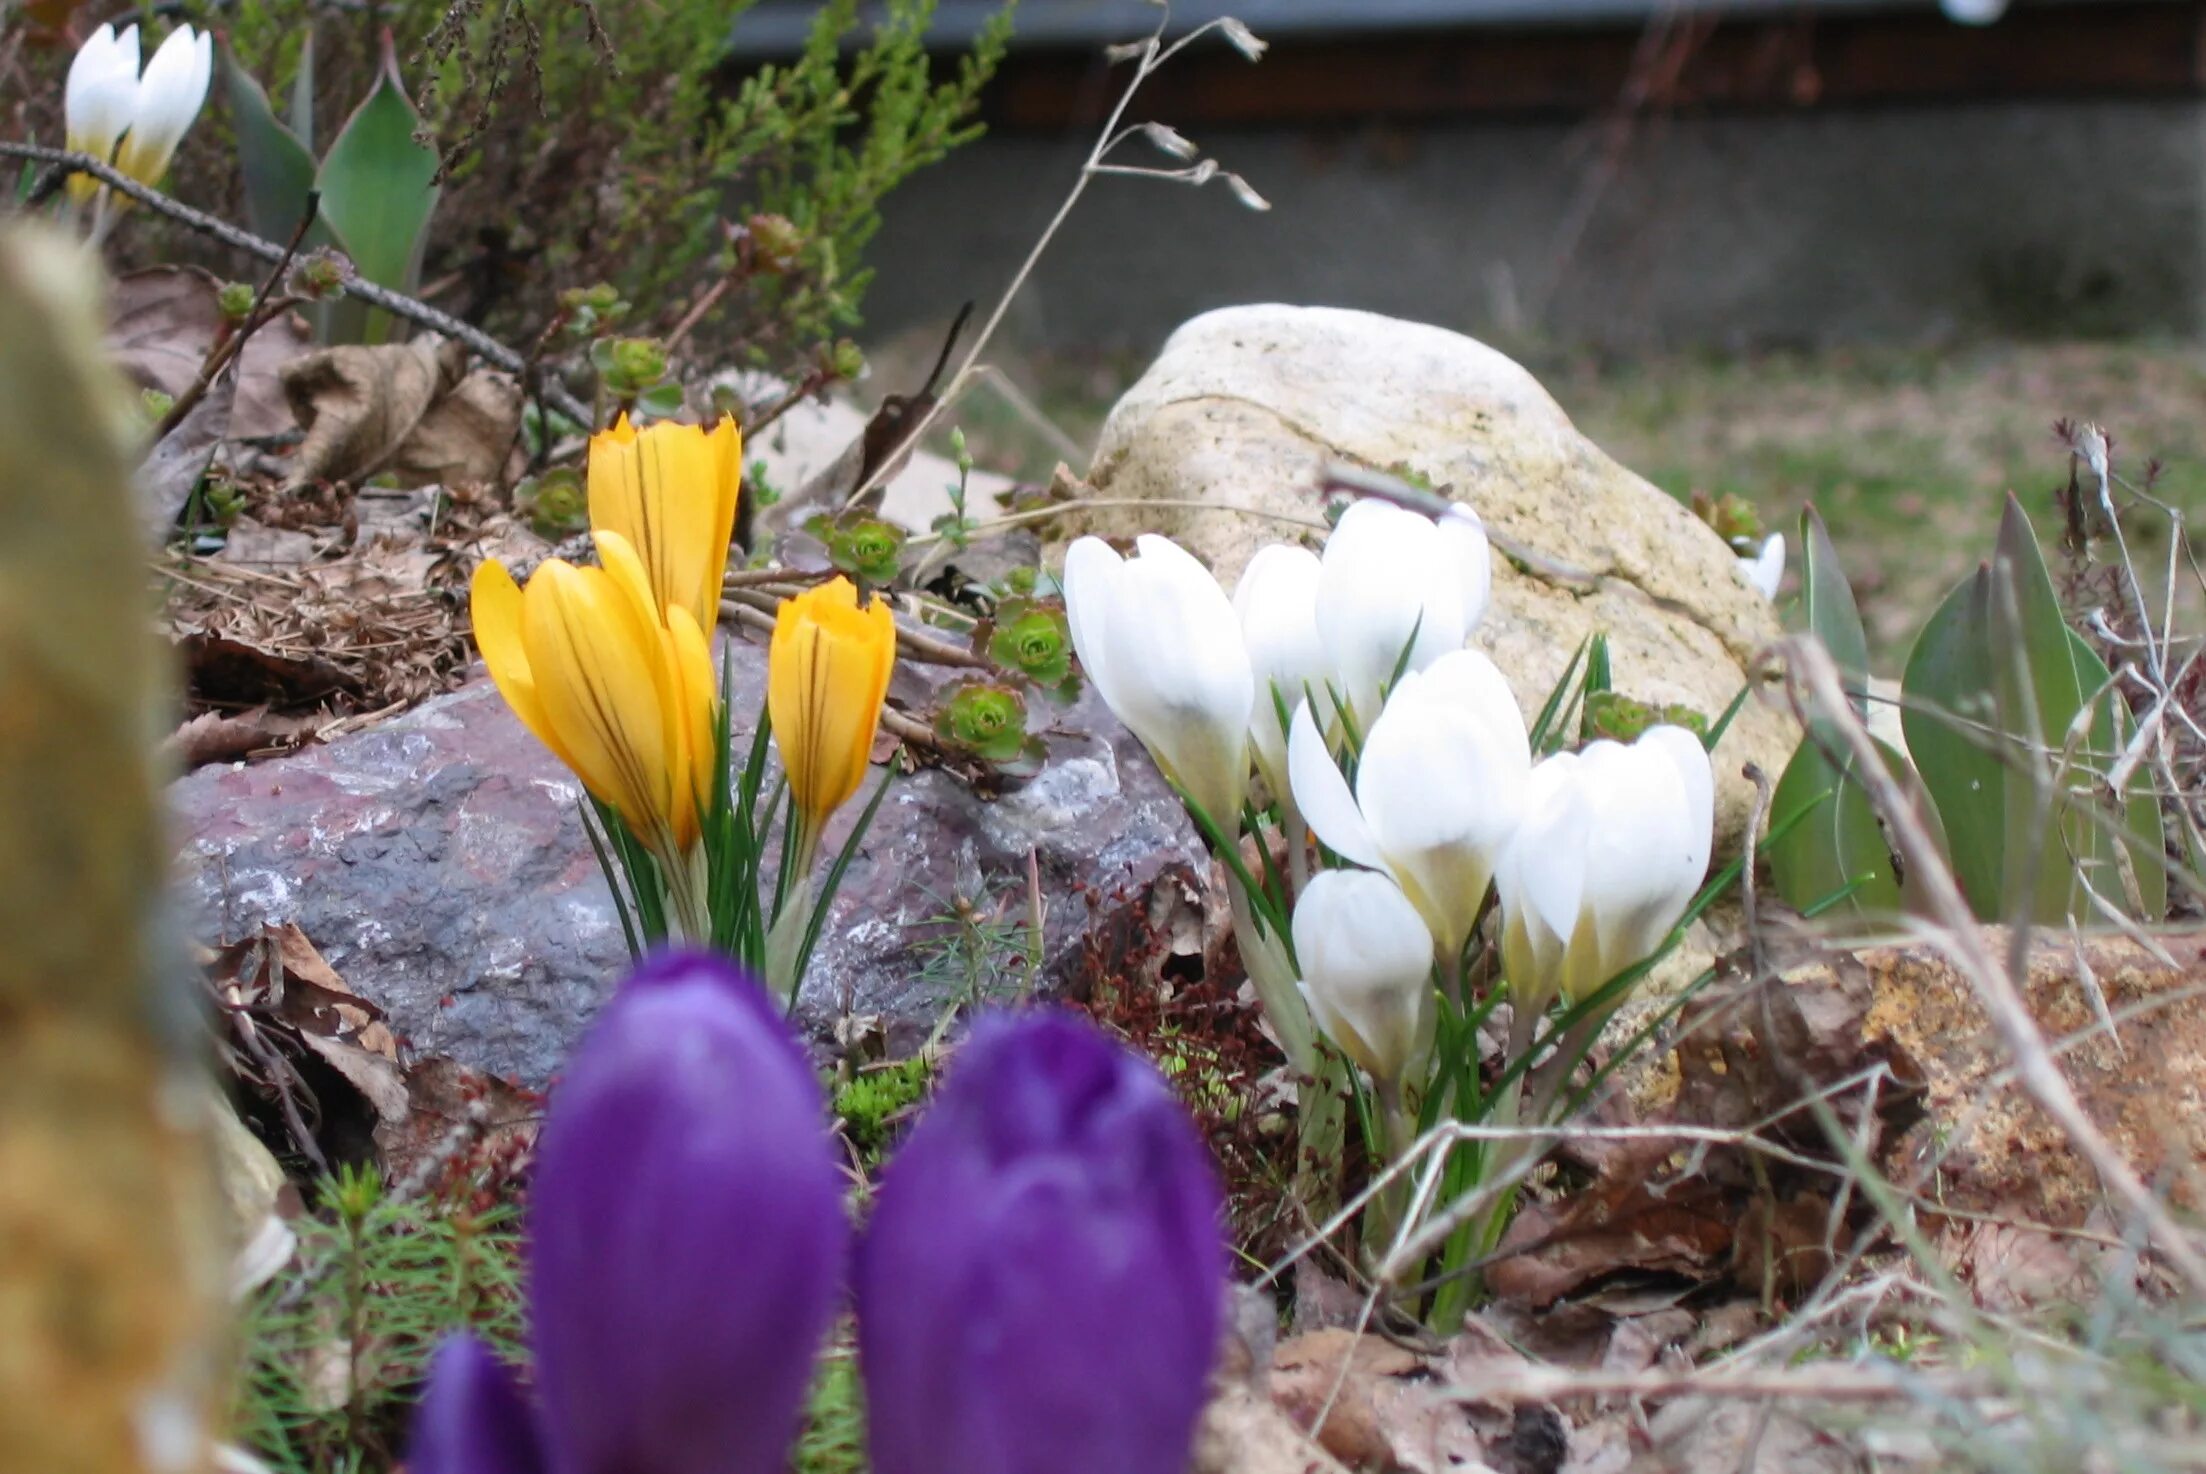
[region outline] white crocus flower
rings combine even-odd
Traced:
[[[1237,833],[1247,785],[1249,728],[1256,687],[1234,609],[1212,574],[1190,554],[1162,536],[1144,535],[1137,540],[1137,556],[1124,560],[1098,537],[1080,537],[1067,552],[1063,582],[1070,632],[1082,665],[1113,712],[1143,743],[1167,778],[1204,810],[1228,838]]]
[[[209,90],[212,65],[211,34],[196,32],[187,24],[176,29],[163,42],[137,82],[131,122],[116,160],[118,169],[150,187],[165,175],[174,153],[201,110]]]
[[[1681,727],[1654,726],[1629,746],[1603,740],[1544,760],[1531,771],[1526,812],[1496,876],[1503,916],[1503,965],[1518,1004],[1520,1024],[1558,992],[1576,1002],[1654,952],[1684,912],[1705,877],[1713,842],[1713,770],[1699,738]]]
[[[103,24],[88,37],[73,59],[65,82],[64,101],[66,147],[111,162],[120,139],[132,123],[139,82],[140,39],[137,25],[128,26],[118,37],[112,25]],[[75,174],[68,181],[68,196],[80,204],[94,195],[101,185],[89,175]]]
[[[1390,878],[1370,871],[1332,870],[1311,879],[1295,906],[1292,929],[1307,999],[1320,1028],[1354,1062],[1390,1091],[1429,1047],[1436,1015],[1431,975],[1433,944],[1420,915]]]
[[[1326,542],[1316,597],[1317,621],[1334,678],[1360,725],[1368,727],[1376,717],[1385,685],[1403,665],[1418,671],[1463,645],[1484,614],[1490,593],[1491,561],[1487,538],[1475,513],[1459,503],[1439,522],[1378,499],[1365,499],[1348,508]]]
[[[1353,797],[1306,703],[1298,708],[1289,741],[1289,767],[1296,804],[1310,827],[1327,847],[1350,862],[1388,873],[1424,919],[1444,963],[1453,965],[1474,926],[1490,881],[1521,819],[1532,761],[1523,716],[1504,676],[1483,653],[1459,649],[1404,677],[1363,738]]]
[[[1766,598],[1774,600],[1782,582],[1786,563],[1786,544],[1781,532],[1769,536],[1756,556],[1736,558],[1736,570],[1742,579]]]
[[[1306,548],[1275,543],[1260,550],[1243,571],[1232,598],[1256,683],[1250,730],[1255,760],[1275,799],[1286,803],[1291,797],[1286,766],[1287,738],[1280,711],[1293,712],[1308,688],[1323,689],[1328,665],[1316,618],[1316,595],[1322,567],[1318,555]]]

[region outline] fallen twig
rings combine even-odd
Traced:
[[[136,180],[91,155],[40,145],[0,141],[0,158],[10,157],[51,164],[65,171],[87,174],[144,206],[271,264],[285,261],[289,249],[185,204]],[[517,353],[471,325],[414,298],[356,278],[346,282],[341,290],[358,300],[455,339],[493,366],[520,376],[552,408],[586,426],[594,422],[590,411],[564,389],[546,380]]]

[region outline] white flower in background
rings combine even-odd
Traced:
[[[1766,598],[1774,600],[1783,579],[1786,561],[1786,545],[1782,533],[1773,533],[1764,542],[1758,554],[1752,557],[1739,557],[1736,561],[1736,570],[1742,579]]]
[[[116,160],[117,168],[142,183],[155,186],[165,174],[174,153],[200,112],[209,90],[212,65],[211,34],[196,32],[187,24],[174,30],[158,49],[137,84],[131,122]]]
[[[1330,870],[1311,879],[1294,908],[1292,931],[1306,996],[1320,1028],[1354,1062],[1378,1081],[1393,1085],[1429,1047],[1436,1014],[1432,984],[1433,942],[1416,910],[1390,878],[1370,871]]]
[[[132,24],[118,36],[112,25],[103,24],[87,38],[72,61],[64,87],[66,147],[112,163],[118,142],[130,126],[135,108],[139,82],[140,40],[138,27]],[[101,186],[88,175],[77,174],[68,179],[68,197],[80,203],[91,198]]]
[[[1476,514],[1460,504],[1439,522],[1381,500],[1363,499],[1348,507],[1326,543],[1316,597],[1316,618],[1332,673],[1359,724],[1368,727],[1378,712],[1382,691],[1409,651],[1407,670],[1420,670],[1461,647],[1485,613],[1490,591],[1491,563],[1487,538]]]
[[[1523,815],[1531,758],[1524,719],[1507,681],[1490,659],[1477,651],[1457,650],[1404,677],[1364,736],[1353,797],[1306,702],[1295,712],[1288,761],[1296,805],[1317,838],[1344,859],[1390,875],[1427,925],[1443,962],[1452,965],[1473,928],[1490,881]]]
[[[1256,683],[1250,730],[1255,759],[1276,801],[1290,800],[1286,763],[1287,737],[1279,709],[1292,713],[1303,699],[1306,688],[1323,689],[1328,665],[1316,618],[1316,595],[1322,567],[1318,555],[1306,548],[1275,543],[1260,550],[1245,567],[1232,598]]]
[[[1714,772],[1699,738],[1682,727],[1653,726],[1630,746],[1598,740],[1577,753],[1552,755],[1531,770],[1526,811],[1496,876],[1503,916],[1502,963],[1519,1010],[1543,1007],[1557,991],[1575,1002],[1652,953],[1680,918],[1704,879],[1712,848]]]
[[[1165,775],[1206,812],[1228,838],[1236,833],[1247,786],[1249,731],[1256,685],[1234,608],[1211,573],[1191,555],[1161,535],[1142,535],[1133,558],[1124,560],[1098,537],[1080,537],[1067,552],[1062,582],[1070,631],[1080,661],[1110,709],[1141,740]]]

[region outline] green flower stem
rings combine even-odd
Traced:
[[[1302,1077],[1316,1077],[1321,1067],[1314,1023],[1298,988],[1298,980],[1278,937],[1258,934],[1252,902],[1242,881],[1229,869],[1226,883],[1234,930],[1246,970],[1257,992],[1265,1013],[1293,1070]]]

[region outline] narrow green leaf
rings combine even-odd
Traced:
[[[412,292],[419,269],[427,225],[437,200],[437,154],[414,138],[422,120],[402,87],[389,37],[386,33],[382,68],[375,89],[353,114],[331,146],[317,176],[324,214],[363,279],[399,291]],[[382,341],[391,328],[387,314],[360,311],[340,316],[359,321],[361,337],[370,343]]]

